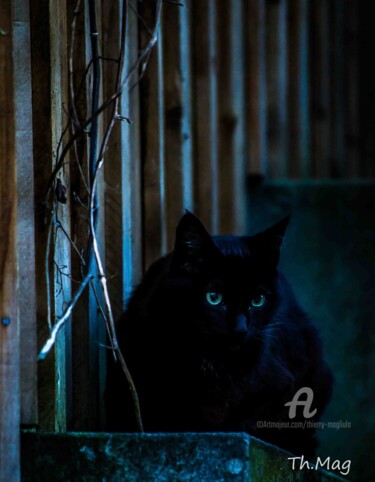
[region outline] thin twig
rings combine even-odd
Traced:
[[[119,61],[119,59],[115,58],[111,58],[100,56],[99,55],[99,59],[103,61],[108,62],[118,63]]]
[[[81,0],[77,0],[77,3],[75,8],[72,22],[71,27],[71,38],[68,63],[69,67],[68,73],[69,79],[69,83],[70,97],[72,113],[72,121],[73,119],[72,129],[74,129],[74,125],[76,126],[80,126],[80,122],[77,110],[76,99],[74,88],[74,64],[73,66],[75,39],[76,35],[77,21],[77,17],[79,13],[81,4]]]
[[[100,86],[100,69],[99,46],[99,35],[97,25],[95,0],[88,0],[89,10],[90,38],[93,67],[92,91],[91,106],[91,114],[93,115],[97,111],[99,106]],[[89,169],[90,177],[90,187],[92,193],[92,185],[95,168],[95,162],[97,158],[98,119],[98,116],[93,117],[91,124],[90,137]],[[96,204],[96,197],[95,199],[95,206]]]
[[[98,294],[97,294],[95,285],[91,279],[90,283],[90,287],[92,290],[97,304],[100,312],[103,317],[104,320],[107,333],[111,346],[113,345],[113,337],[111,331],[109,327],[108,319],[106,315],[105,311],[100,302]],[[116,360],[117,362],[117,357],[115,352],[113,352],[115,362]]]
[[[122,0],[122,20],[120,38],[120,46],[117,69],[115,92],[99,106],[100,78],[100,58],[96,17],[95,0],[88,0],[90,19],[90,31],[92,58],[86,69],[77,93],[74,90],[74,69],[73,60],[74,56],[77,15],[82,1],[77,0],[72,26],[72,35],[69,56],[69,82],[72,111],[68,113],[69,121],[60,138],[57,151],[55,166],[48,182],[46,193],[50,198],[50,204],[54,202],[50,192],[57,174],[65,162],[65,157],[73,145],[76,161],[88,195],[88,207],[84,206],[89,212],[89,239],[85,257],[56,217],[52,216],[50,229],[52,233],[53,220],[62,231],[81,259],[81,273],[85,266],[86,274],[82,273],[83,279],[64,312],[52,328],[50,336],[40,353],[38,359],[43,360],[51,349],[58,333],[69,319],[76,304],[88,284],[92,287],[97,304],[103,315],[113,353],[121,366],[129,385],[134,404],[134,409],[139,430],[143,432],[143,426],[138,396],[133,380],[119,346],[105,272],[98,245],[96,230],[98,216],[97,193],[98,176],[103,165],[111,134],[116,121],[130,120],[119,113],[119,98],[137,73],[136,85],[142,77],[148,64],[151,52],[157,41],[163,0],[155,1],[155,21],[152,29],[145,27],[151,37],[124,77],[125,52],[128,24],[129,0]],[[83,120],[79,118],[76,101],[91,66],[93,70],[91,85],[91,112],[89,118]],[[78,153],[77,140],[90,126],[90,143],[88,157],[90,176],[90,183],[86,183]],[[99,116],[110,106],[112,106],[111,114],[99,147],[98,136],[98,128]],[[105,308],[101,306],[93,280],[97,275],[103,294]],[[63,138],[69,127],[71,128],[71,136],[63,146]],[[50,248],[48,247],[46,257],[46,269],[49,274]],[[66,274],[57,266],[60,277]],[[48,277],[47,287],[51,285]],[[49,300],[49,314],[51,309]]]
[[[55,223],[57,227],[57,228],[61,229],[61,230],[67,239],[74,250],[75,250],[79,257],[81,261],[83,266],[85,266],[86,262],[84,258],[79,250],[77,246],[71,238],[60,221],[59,220],[56,214],[54,214]]]
[[[81,283],[70,302],[64,313],[58,320],[53,327],[50,336],[43,347],[39,353],[38,357],[38,361],[44,360],[54,344],[58,333],[69,319],[77,302],[85,289],[92,276],[88,274]]]
[[[81,128],[81,122],[78,114],[77,103],[77,99],[80,94],[85,79],[92,64],[91,60],[86,68],[78,89],[76,94],[74,88],[74,51],[77,26],[77,19],[80,12],[81,0],[77,0],[77,3],[74,12],[71,28],[71,39],[69,51],[68,66],[69,89],[71,106],[71,129],[73,136],[75,133],[77,128]],[[84,186],[87,193],[89,193],[89,188],[84,174],[82,169],[81,160],[78,153],[77,138],[73,144],[74,158],[82,180]]]
[[[104,162],[104,155],[108,147],[109,140],[118,112],[118,98],[114,101],[112,115],[107,127],[100,150],[99,156],[96,164],[95,173],[91,187],[90,202],[90,226],[92,247],[97,266],[99,278],[102,288],[107,314],[107,325],[110,335],[111,345],[116,357],[119,361],[128,383],[133,400],[138,429],[143,433],[143,425],[138,395],[132,377],[119,347],[116,332],[114,319],[108,290],[107,281],[104,270],[98,246],[96,234],[96,221],[94,213],[96,203],[95,198],[96,194],[98,174]],[[123,16],[121,32],[120,57],[116,82],[116,89],[120,91],[121,87],[122,72],[124,66],[125,46],[127,32],[128,0],[123,0]]]
[[[108,325],[112,335],[112,348],[116,353],[122,369],[126,377],[134,403],[135,412],[137,424],[140,431],[143,432],[143,424],[141,414],[138,394],[131,375],[118,344],[116,333],[115,324],[108,290],[107,281],[101,259],[94,227],[94,217],[92,214],[92,208],[90,210],[91,214],[90,219],[93,250],[98,268],[99,280],[101,284],[108,316]],[[94,178],[93,191],[96,189],[97,176],[103,164],[103,160],[97,164],[96,174]],[[93,197],[91,194],[91,208],[93,207]]]
[[[84,132],[87,127],[91,125],[94,119],[96,118],[113,103],[116,99],[122,95],[124,89],[132,78],[135,72],[141,67],[141,72],[144,72],[149,60],[151,50],[153,49],[157,41],[157,35],[160,25],[162,6],[162,0],[157,0],[156,7],[156,19],[154,28],[152,31],[152,35],[149,41],[145,47],[141,52],[126,76],[122,82],[119,90],[101,104],[101,105],[87,120],[82,123],[81,128],[74,133],[64,147],[47,184],[46,193],[50,190],[56,176],[61,167],[70,148],[77,138]]]

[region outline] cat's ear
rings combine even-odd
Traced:
[[[176,230],[176,235],[174,251],[172,263],[172,268],[184,271],[192,274],[199,272],[204,262],[208,260],[219,251],[214,244],[210,236],[198,218],[188,211],[182,218],[179,223]]]
[[[265,230],[255,235],[248,238],[250,246],[252,252],[263,260],[276,267],[278,263],[280,255],[280,249],[285,233],[285,232],[290,220],[290,214],[276,224]]]

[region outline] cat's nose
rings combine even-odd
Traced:
[[[247,333],[248,329],[246,316],[243,313],[239,313],[235,318],[234,330],[233,331],[235,336],[240,339],[244,337]]]

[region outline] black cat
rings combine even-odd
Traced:
[[[264,422],[303,422],[302,407],[297,407],[297,418],[289,419],[289,407],[285,405],[301,387],[310,387],[315,397],[310,411],[318,410],[309,421],[317,421],[331,396],[332,375],[322,356],[321,342],[316,329],[297,303],[290,287],[284,277],[277,270],[280,246],[289,218],[285,219],[263,232],[251,237],[223,236],[210,236],[195,215],[187,212],[178,224],[174,251],[153,264],[134,293],[118,326],[118,338],[139,394],[145,431],[244,431],[298,454],[313,456],[316,443],[313,429],[286,428],[282,430],[259,426]],[[107,409],[110,430],[135,430],[129,393],[124,376],[119,367],[110,367],[108,376]]]

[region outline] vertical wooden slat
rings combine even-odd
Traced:
[[[143,217],[144,269],[148,268],[150,264],[166,252],[166,226],[165,171],[165,130],[163,65],[162,30],[159,29],[157,43],[153,50],[146,70],[140,86],[141,90],[140,99],[141,105],[142,167],[143,187]],[[140,10],[140,14],[146,26],[150,29],[154,28],[156,18],[156,10],[154,2],[142,2]],[[150,35],[145,26],[140,25],[140,47],[144,49],[150,39]]]
[[[360,149],[360,91],[359,68],[359,3],[348,0],[345,4],[346,8],[345,21],[345,62],[346,66],[345,73],[345,94],[346,100],[345,105],[346,111],[345,116],[347,120],[345,127],[346,147],[346,175],[350,178],[354,178],[360,176],[360,158],[361,154]]]
[[[105,342],[103,318],[97,302],[104,306],[99,280],[93,279],[90,284],[90,289],[84,293],[73,311],[72,369],[72,421],[70,429],[79,430],[97,430],[99,426],[100,410],[100,380],[103,376],[99,356],[101,347]],[[74,15],[76,19],[74,39],[73,68],[73,81],[75,94],[80,93],[76,101],[78,117],[83,121],[92,115],[94,73],[93,62],[94,56],[91,39],[98,40],[99,52],[103,41],[101,23],[101,1],[98,0],[91,5],[82,1],[78,12],[75,12],[76,1],[70,0],[68,6],[68,16],[71,29]],[[97,127],[89,126],[89,135],[79,137],[77,143],[78,159],[71,163],[72,188],[81,199],[81,202],[75,202],[72,219],[74,240],[81,253],[87,253],[89,232],[88,225],[84,222],[87,212],[82,206],[88,202],[90,161],[95,167],[102,134],[102,116],[97,118]],[[101,254],[104,258],[104,216],[105,208],[102,175],[100,173],[97,192],[98,218],[97,233]],[[86,273],[88,266],[82,266],[82,261],[72,249],[73,269],[74,279],[82,279],[82,273]],[[98,106],[102,102],[101,61],[96,58],[98,66],[99,90]],[[96,31],[91,38],[90,33],[95,24],[90,22],[90,6],[92,17],[96,22]],[[77,162],[81,163],[81,169],[86,182],[83,182]],[[97,131],[97,143],[91,142],[96,135],[93,131]],[[95,274],[96,266],[94,261],[91,269]],[[72,156],[77,154],[72,148]],[[69,45],[72,39],[70,30]]]
[[[216,26],[216,0],[210,0],[203,2],[197,0],[192,3],[194,60],[194,117],[195,149],[194,156],[196,169],[195,176],[197,202],[196,211],[198,216],[210,232],[217,232],[219,227],[219,215],[218,211],[219,201],[218,166],[218,119],[217,104],[218,100],[217,79],[217,67],[216,63],[217,53]]]
[[[45,259],[46,253],[50,214],[45,208],[45,200],[44,195],[49,177],[56,159],[57,147],[63,127],[67,120],[62,108],[63,102],[67,106],[66,87],[66,42],[61,41],[66,38],[66,6],[64,2],[41,0],[30,3],[31,13],[32,62],[33,90],[33,125],[35,190],[37,202],[36,233],[36,262],[38,326],[38,346],[42,346],[49,334],[47,322],[47,297]],[[43,363],[39,364],[38,381],[39,422],[43,428],[51,430],[65,430],[67,416],[70,408],[69,369],[70,330],[67,325],[59,334],[56,341],[55,349]],[[70,278],[62,273],[70,274],[70,246],[61,229],[54,223],[51,249],[55,251],[53,266],[50,271],[52,320],[61,315],[70,297]],[[58,203],[56,214],[65,230],[69,233],[69,199],[66,205]],[[64,185],[68,185],[68,165],[66,162],[58,177]]]
[[[47,214],[44,204],[43,193],[47,184],[52,155],[52,149],[50,135],[44,135],[51,132],[51,110],[49,93],[51,82],[49,70],[50,45],[49,32],[49,9],[47,0],[30,3],[31,24],[32,68],[33,92],[33,143],[36,209],[36,257],[37,301],[38,333],[38,349],[42,346],[49,333],[47,322],[47,312],[46,295],[47,291],[46,282],[45,264],[44,259],[46,255],[48,232],[49,228]],[[45,361],[38,366],[38,411],[39,422],[42,427],[54,430],[55,399],[55,384],[54,363],[55,353],[53,352]],[[45,26],[42,30],[39,25]]]
[[[66,1],[50,0],[49,9],[49,14],[51,46],[50,56],[51,86],[51,125],[52,159],[56,160],[57,152],[57,147],[60,141],[62,133],[67,121],[63,108],[67,103],[67,42],[62,42],[61,39],[67,39],[66,10]],[[55,400],[56,411],[55,416],[55,429],[59,431],[65,431],[71,410],[71,326],[67,325],[56,338],[55,387],[56,385]],[[70,258],[70,244],[64,233],[57,227],[55,234],[55,255],[54,259],[55,265],[54,278],[55,296],[54,305],[55,313],[57,317],[62,315],[71,296],[71,285],[69,277],[62,273],[71,273]],[[57,215],[66,232],[70,234],[70,199],[66,205],[58,203],[57,208]],[[60,172],[59,177],[64,185],[68,185],[69,179],[69,165],[67,162]]]
[[[289,0],[288,7],[288,100],[289,122],[289,162],[288,175],[292,178],[308,178],[310,174],[310,141],[309,136],[310,132],[309,115],[309,72],[308,39],[309,0]]]
[[[374,93],[375,77],[375,73],[370,60],[373,55],[373,48],[375,36],[374,23],[374,15],[375,11],[373,2],[358,2],[360,14],[360,28],[359,30],[361,46],[360,57],[361,64],[360,71],[361,116],[361,128],[362,146],[363,152],[361,162],[361,176],[366,179],[375,179],[375,97]]]
[[[96,401],[94,397],[97,375],[93,376],[91,368],[91,353],[97,350],[96,344],[91,342],[90,335],[89,310],[89,294],[87,290],[81,297],[74,309],[71,322],[72,328],[72,417],[68,430],[94,430],[93,411],[95,414]],[[68,47],[73,47],[72,58],[72,79],[75,101],[75,107],[79,123],[89,116],[88,96],[88,74],[85,74],[86,68],[91,58],[87,20],[86,2],[82,1],[77,11],[77,0],[67,0]],[[88,225],[82,221],[87,212],[83,206],[87,202],[88,196],[87,188],[89,181],[87,154],[88,138],[80,135],[71,151],[72,162],[70,168],[70,186],[72,197],[71,223],[72,227],[71,235],[79,251],[85,253],[88,241]],[[82,280],[82,273],[88,268],[82,266],[82,260],[72,248],[72,276],[74,280]],[[80,127],[74,124],[70,127],[75,130]],[[80,177],[82,172],[84,180]],[[69,105],[72,112],[73,106]],[[75,24],[73,32],[73,21]]]
[[[330,122],[330,78],[329,74],[330,70],[329,33],[329,4],[328,0],[317,0],[311,3],[311,57],[313,60],[311,67],[311,79],[312,83],[311,88],[312,155],[312,177],[323,178],[327,177],[329,173],[330,157],[330,141],[331,137]]]
[[[14,32],[14,53],[15,69],[14,73],[16,89],[15,115],[17,124],[16,133],[16,141],[18,204],[18,241],[19,277],[19,290],[22,295],[19,300],[19,312],[21,329],[20,333],[21,393],[21,424],[26,425],[36,425],[38,421],[37,404],[36,319],[35,261],[34,222],[34,189],[32,131],[31,92],[30,39],[30,23],[28,2],[23,1],[17,1],[14,8],[15,19]]]
[[[330,5],[331,9],[330,47],[330,66],[331,72],[330,79],[331,101],[331,148],[329,173],[332,178],[344,177],[346,169],[345,166],[345,126],[346,122],[345,115],[345,103],[346,99],[345,92],[345,70],[347,59],[345,54],[344,41],[344,31],[345,3],[341,0],[333,0]]]
[[[218,31],[218,92],[220,93],[218,101],[219,131],[220,200],[220,231],[224,233],[243,233],[245,226],[245,176],[246,170],[245,147],[245,126],[244,77],[243,60],[244,56],[243,33],[243,5],[242,0],[233,0],[218,3],[217,27]]]
[[[115,124],[111,134],[108,150],[105,157],[103,187],[104,203],[100,209],[104,209],[104,220],[104,247],[102,244],[105,254],[105,267],[108,279],[108,287],[114,316],[116,321],[123,308],[122,301],[123,287],[122,264],[122,228],[121,205],[121,171],[122,153],[120,124]],[[118,0],[113,2],[102,2],[102,24],[103,32],[101,45],[103,57],[110,60],[102,61],[103,99],[109,98],[116,91],[116,74],[118,65],[114,60],[119,58],[121,22],[123,13]],[[95,382],[98,393],[103,394],[103,373],[105,365],[106,350],[99,349],[99,368]],[[104,130],[111,119],[113,111],[111,107],[104,112]],[[100,396],[96,403],[100,403],[104,400]],[[105,421],[100,416],[101,424]],[[91,337],[99,338],[92,333]]]
[[[104,424],[104,410],[102,405],[104,385],[106,358],[106,331],[103,316],[98,304],[103,308],[105,307],[104,297],[100,281],[97,277],[91,284],[89,294],[89,381],[88,392],[90,415],[90,430],[101,428]],[[98,174],[97,183],[97,202],[98,210],[96,232],[100,254],[105,272],[107,272],[106,257],[106,235],[107,223],[105,169],[102,168]],[[100,148],[102,144],[107,121],[106,114],[97,116],[97,135],[96,156],[88,158],[94,162],[89,168],[94,170],[99,157]],[[95,0],[96,26],[98,37],[98,56],[102,54],[103,32],[103,8],[106,3],[101,0]],[[89,57],[94,61],[99,60],[99,88],[98,107],[103,103],[105,92],[103,64],[100,60],[96,58],[96,53],[90,42]],[[93,63],[92,75],[89,92],[89,98],[90,112],[95,112],[93,101],[95,68]],[[90,36],[95,35],[94,24],[90,23]],[[96,262],[92,261],[94,272],[98,273]],[[86,20],[90,21],[90,8]],[[92,134],[94,124],[91,124],[90,130]],[[90,156],[92,152],[93,145],[90,144]]]
[[[172,249],[174,241],[176,226],[185,209],[194,210],[193,193],[192,138],[191,123],[191,90],[190,67],[190,11],[187,4],[181,6],[171,3],[165,3],[163,21],[164,95],[165,109],[165,144],[167,231],[167,248]]]
[[[237,119],[237,127],[234,139],[232,158],[234,175],[233,182],[234,229],[234,233],[242,234],[245,232],[246,220],[246,187],[245,180],[247,161],[246,156],[247,148],[245,130],[245,99],[244,95],[245,87],[244,55],[243,14],[243,0],[235,0],[232,5],[233,11],[230,24],[231,34],[231,44],[233,64],[232,81],[232,91],[231,95],[233,104],[233,110]],[[226,182],[223,177],[222,182]]]
[[[287,83],[287,0],[267,1],[266,24],[266,50],[267,72],[267,124],[268,134],[267,138],[268,144],[268,173],[269,177],[286,178],[288,171],[287,161],[288,151],[288,140]]]
[[[115,319],[119,317],[123,309],[122,295],[123,291],[122,266],[122,239],[121,190],[121,174],[122,170],[121,163],[122,159],[121,126],[117,122],[113,128],[104,166],[105,180],[105,260],[110,296]],[[113,59],[119,58],[121,25],[123,13],[118,0],[113,2],[103,2],[103,10],[102,14],[103,30],[102,54],[104,58]],[[116,91],[116,76],[118,65],[115,61],[104,61],[102,65],[103,73],[103,98],[109,98]],[[111,108],[104,113],[104,126],[110,121],[112,114]]]
[[[267,115],[266,106],[267,100],[266,77],[266,59],[265,0],[245,0],[246,36],[246,57],[248,65],[247,68],[246,87],[247,97],[247,128],[249,156],[249,163],[248,172],[252,175],[264,175],[268,172],[267,165]]]
[[[122,233],[123,253],[122,257],[123,283],[122,308],[124,308],[134,287],[140,280],[142,269],[142,216],[141,193],[141,175],[140,142],[139,134],[140,130],[139,91],[138,79],[134,78],[126,88],[121,98],[121,115],[131,118],[132,124],[125,122],[121,123],[122,172],[121,176],[122,210]],[[138,54],[138,22],[136,12],[129,11],[128,26],[126,45],[126,53],[124,77],[129,73],[136,61]]]
[[[120,316],[132,291],[140,278],[142,267],[142,236],[140,152],[139,139],[139,97],[137,79],[135,75],[126,86],[120,100],[120,114],[130,122],[117,123],[112,131],[109,149],[105,157],[105,173],[103,186],[105,211],[104,228],[106,272],[109,279],[109,288],[113,311],[116,319]],[[127,23],[127,34],[125,48],[124,80],[136,62],[138,53],[138,18],[134,10],[123,11],[123,2],[112,2],[111,4],[103,2],[103,57],[111,59],[118,58],[120,53],[121,29],[123,18]],[[111,97],[116,90],[116,77],[118,65],[107,60],[103,66],[103,93],[105,99]],[[103,400],[105,383],[104,370],[106,351],[102,349],[99,353],[99,399]],[[104,116],[105,127],[113,114],[110,108]],[[116,19],[115,25],[112,19]]]
[[[20,413],[20,395],[19,336],[18,293],[17,236],[17,189],[16,170],[17,166],[16,147],[16,130],[15,107],[17,103],[18,86],[15,82],[14,69],[17,70],[14,60],[13,53],[20,47],[15,29],[12,2],[4,1],[0,3],[1,32],[0,39],[0,168],[0,435],[0,481],[16,481],[20,479],[19,435]],[[18,7],[23,5],[17,2]]]

